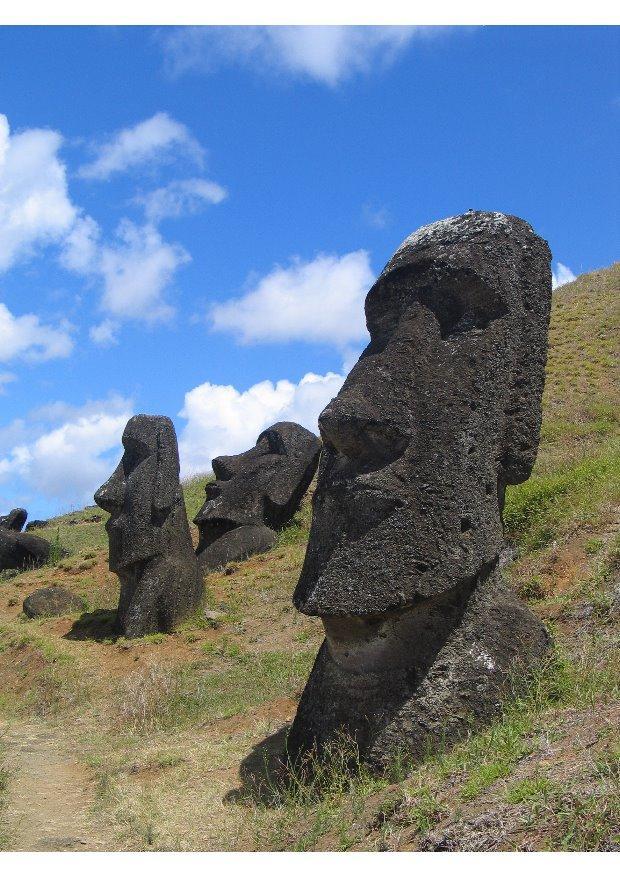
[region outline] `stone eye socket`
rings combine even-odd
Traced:
[[[442,339],[452,339],[471,330],[484,330],[495,320],[500,318],[508,313],[508,308],[498,292],[481,283],[479,279],[466,276],[456,276],[453,281],[439,286],[423,286],[419,293],[419,302],[433,313],[439,323]]]

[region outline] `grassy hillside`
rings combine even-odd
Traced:
[[[107,563],[103,514],[94,507],[55,519],[41,532],[70,553],[53,565],[0,581],[0,760],[0,843],[13,848],[206,849],[619,849],[620,843],[620,428],[618,420],[618,340],[620,263],[582,277],[555,292],[540,455],[532,479],[507,493],[506,529],[519,554],[509,570],[515,586],[551,628],[557,649],[530,684],[517,687],[500,720],[451,749],[433,751],[423,764],[395,763],[391,774],[377,778],[360,767],[353,775],[341,768],[344,753],[338,749],[307,785],[281,780],[269,769],[273,753],[279,749],[322,637],[320,624],[294,611],[290,599],[305,551],[310,514],[309,499],[272,551],[205,578],[205,606],[222,614],[214,622],[198,612],[173,634],[129,641],[113,637],[110,629],[119,586]],[[84,600],[83,614],[30,622],[21,613],[22,599],[35,588],[54,582],[69,587]],[[185,485],[190,519],[202,501],[204,479]],[[32,794],[42,771],[56,803],[48,807]],[[31,827],[44,822],[44,840]]]

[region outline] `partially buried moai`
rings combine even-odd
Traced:
[[[258,436],[255,446],[243,453],[233,456],[221,456],[213,459],[212,466],[216,479],[206,485],[206,501],[193,521],[199,527],[200,537],[197,552],[200,566],[203,571],[218,569],[227,564],[270,549],[276,543],[276,530],[289,522],[297,511],[316,471],[321,444],[317,436],[295,422],[277,422],[266,429]]]
[[[116,629],[127,637],[137,637],[157,631],[170,631],[176,622],[199,606],[202,595],[202,583],[193,549],[179,477],[179,460],[176,436],[172,420],[163,416],[136,415],[128,421],[122,437],[124,453],[121,461],[111,477],[95,494],[96,503],[111,514],[106,526],[109,539],[109,566],[120,578],[121,587]]]
[[[528,479],[538,450],[551,295],[550,251],[525,221],[499,213],[471,212],[423,227],[404,241],[367,295],[365,309],[371,340],[336,398],[324,409],[319,421],[323,444],[309,545],[293,601],[300,612],[321,617],[327,634],[305,689],[288,739],[289,752],[293,758],[316,745],[319,749],[342,733],[355,738],[364,759],[380,766],[399,749],[420,757],[428,746],[458,736],[470,726],[495,715],[514,675],[521,675],[544,653],[549,641],[544,627],[501,579],[500,555],[504,546],[502,514],[506,486]]]

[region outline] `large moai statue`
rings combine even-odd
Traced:
[[[201,533],[197,553],[202,570],[206,571],[219,568],[226,564],[269,549],[275,544],[276,536],[275,531],[292,519],[316,471],[321,445],[317,437],[301,425],[291,422],[277,422],[260,434],[254,447],[236,456],[221,456],[213,459],[212,465],[216,480],[206,485],[206,501],[194,520]]]
[[[305,689],[289,737],[289,752],[294,757],[316,745],[319,749],[342,733],[355,737],[363,757],[375,765],[385,764],[398,748],[420,757],[429,744],[456,737],[470,726],[495,715],[514,675],[522,675],[544,652],[549,640],[545,629],[502,579],[499,560],[503,545],[502,511],[506,486],[529,478],[538,449],[551,296],[550,250],[525,221],[499,213],[471,212],[423,227],[404,241],[367,295],[365,309],[371,340],[336,398],[324,409],[319,421],[323,444],[309,545],[293,602],[300,611],[322,618],[326,636]]]
[[[157,631],[170,631],[176,622],[199,606],[202,595],[202,585],[194,552],[179,477],[179,459],[176,435],[172,421],[164,416],[136,415],[128,421],[122,437],[124,453],[121,461],[111,477],[95,494],[95,503],[111,514],[106,526],[109,539],[109,568],[119,576],[121,588],[117,617],[117,631],[128,637],[138,637]]]

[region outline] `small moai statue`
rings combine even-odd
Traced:
[[[109,568],[119,576],[121,587],[116,626],[118,632],[128,637],[139,637],[158,631],[169,632],[177,622],[199,606],[203,589],[193,548],[179,476],[179,459],[176,435],[172,421],[164,416],[136,415],[127,422],[122,439],[124,453],[121,461],[109,480],[99,488],[94,497],[97,504],[111,515],[106,525],[109,540]]]
[[[422,228],[403,241],[366,297],[365,311],[371,340],[337,395],[318,419],[323,443],[309,544],[293,602],[301,612],[322,618],[326,636],[305,689],[288,740],[289,753],[294,759],[316,746],[319,750],[342,734],[354,738],[365,761],[380,767],[400,750],[419,758],[431,744],[456,738],[472,726],[497,714],[515,676],[522,676],[543,654],[550,640],[545,628],[502,579],[500,556],[504,547],[502,513],[506,486],[529,478],[538,450],[551,297],[550,250],[525,221],[501,213],[470,212]]]
[[[289,522],[297,511],[316,471],[321,445],[317,436],[299,424],[292,422],[277,422],[266,429],[258,436],[255,446],[238,455],[217,457],[211,462],[216,479],[206,485],[206,501],[194,520],[201,533],[197,553],[201,570],[206,571],[222,568],[227,562],[241,560],[251,555],[269,550],[276,543],[276,530]]]

